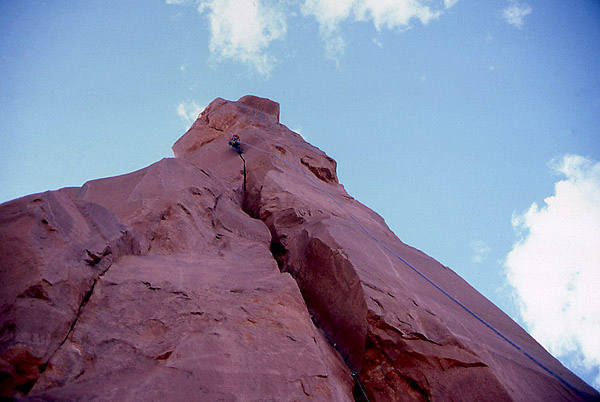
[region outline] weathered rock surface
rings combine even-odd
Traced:
[[[351,374],[356,373],[370,400],[570,400],[599,398],[599,394],[560,364],[513,321],[448,268],[398,240],[381,217],[349,196],[337,181],[336,162],[279,123],[279,104],[265,99],[248,95],[235,102],[216,98],[173,146],[174,156],[130,174],[87,182],[84,186],[28,196],[0,205],[0,271],[2,315],[0,319],[0,395],[41,400],[69,399],[142,400],[350,400],[361,393]],[[523,355],[406,266],[361,229],[358,223],[577,389],[572,390]],[[226,144],[233,133],[243,138],[247,171],[247,191],[243,191],[242,160]]]

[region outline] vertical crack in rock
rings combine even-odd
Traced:
[[[270,250],[281,271],[290,273],[297,283],[315,326],[320,329],[330,344],[337,350],[352,372],[355,383],[354,395],[357,400],[367,394],[376,399],[380,398],[392,400],[401,395],[408,399],[427,401],[439,397],[436,390],[444,389],[445,373],[456,377],[473,376],[487,382],[492,393],[502,399],[506,399],[507,393],[487,365],[456,362],[443,358],[446,348],[417,332],[409,335],[416,342],[428,342],[438,347],[439,359],[411,352],[411,344],[401,334],[379,337],[380,327],[386,324],[382,317],[368,310],[366,297],[353,260],[349,258],[331,230],[332,221],[324,221],[318,213],[303,205],[302,200],[291,196],[276,183],[270,182],[265,170],[257,173],[250,171],[249,190],[243,206],[245,213],[266,223],[272,237]],[[321,169],[311,169],[307,161],[300,161],[320,179],[326,182],[332,178],[323,176]],[[379,311],[385,310],[381,302],[371,297]],[[473,356],[465,356],[467,362]],[[397,328],[386,328],[391,331]]]
[[[95,252],[88,249],[84,249],[84,253],[88,257],[83,260],[98,273],[91,278],[91,283],[78,305],[75,315],[66,334],[55,349],[49,355],[45,361],[39,365],[39,373],[36,378],[27,384],[27,389],[20,390],[25,396],[33,388],[41,376],[51,364],[52,360],[74,331],[77,325],[85,307],[93,295],[98,282],[109,270],[116,261],[124,255],[131,254],[139,254],[140,248],[135,239],[128,230],[122,230],[119,238],[108,243],[102,252]]]
[[[273,237],[270,246],[270,250],[280,270],[283,271],[285,266],[287,251],[285,247],[280,240]],[[272,237],[273,235],[272,231],[271,233]]]
[[[298,285],[313,324],[337,352],[352,374],[354,385],[353,394],[355,401],[368,401],[365,390],[360,381],[359,375],[363,349],[366,332],[366,306],[359,279],[352,265],[340,250],[334,250],[317,238],[308,238],[307,232],[303,231],[304,235],[300,242],[302,246],[300,260],[295,262],[303,267],[294,267],[290,261],[290,251],[286,246],[286,235],[279,235],[275,229],[263,216],[263,221],[271,233],[270,250],[281,272],[289,272]],[[256,219],[261,206],[243,202],[242,209],[250,216]],[[364,310],[364,327],[360,325],[360,320],[352,308],[356,305],[362,306]],[[301,223],[305,222],[301,219],[296,221]],[[348,288],[342,289],[345,284]]]
[[[99,279],[109,270],[112,265],[112,260],[103,271],[102,270],[96,278],[94,278],[90,287],[83,297],[81,301],[78,306],[77,311],[73,320],[71,323],[66,335],[65,336],[56,348],[51,354],[47,360],[40,368],[40,375],[44,372],[52,359],[64,344],[73,332],[77,324],[82,313],[83,309],[88,302],[93,294],[96,285]],[[35,385],[35,383],[31,386]]]
[[[72,189],[63,189],[20,198],[2,205],[0,213],[0,257],[3,263],[0,270],[1,281],[5,286],[2,290],[2,312],[0,316],[0,398],[17,398],[29,394],[48,367],[49,363],[73,331],[80,317],[83,308],[91,296],[97,278],[104,273],[118,256],[139,252],[140,246],[127,227],[122,225],[112,212],[98,204],[78,199]]]

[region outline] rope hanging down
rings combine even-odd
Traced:
[[[355,400],[359,400],[361,396],[364,398],[364,401],[369,402],[369,400],[365,390],[360,381],[359,375],[354,369],[351,373],[352,376],[355,381],[355,387],[357,387],[360,392],[359,396],[355,395]]]
[[[374,235],[362,224],[358,220],[355,216],[346,210],[334,196],[311,177],[299,168],[291,164],[269,151],[247,143],[239,142],[239,143],[256,150],[270,155],[301,174],[306,178],[325,194],[346,214],[360,227],[360,229],[372,239],[382,248],[397,258],[416,273],[455,303],[505,341],[549,374],[554,377],[578,395],[582,396],[586,399],[586,396],[561,376],[550,369],[531,355],[493,326],[453,296],[422,272],[382,242]]]

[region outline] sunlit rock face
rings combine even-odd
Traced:
[[[364,400],[568,400],[599,398],[597,393],[553,358],[513,321],[448,268],[399,240],[380,216],[348,195],[337,179],[336,162],[279,122],[279,103],[247,95],[236,102],[216,98],[172,148],[176,157],[164,159],[134,173],[87,182],[84,186],[26,196],[0,205],[0,253],[1,313],[0,386],[1,396],[42,400],[85,399],[120,400]],[[382,247],[382,242],[576,388],[570,389],[518,351]],[[227,143],[233,134],[241,136],[246,176],[242,159]]]

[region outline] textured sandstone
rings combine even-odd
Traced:
[[[514,322],[448,268],[398,240],[381,217],[349,196],[337,181],[336,162],[279,123],[279,104],[265,99],[247,95],[236,102],[216,98],[173,146],[174,156],[130,174],[87,182],[84,186],[29,196],[3,204],[0,208],[1,341],[0,356],[1,395],[35,399],[172,400],[352,400],[354,381],[350,372],[356,373],[371,400],[568,400],[599,397],[597,393],[553,358]],[[451,301],[363,232],[347,213],[390,247],[579,390],[577,394],[533,363]],[[242,189],[242,161],[226,144],[233,133],[243,138],[248,175],[246,193]],[[340,208],[323,190],[331,193],[344,208]]]

